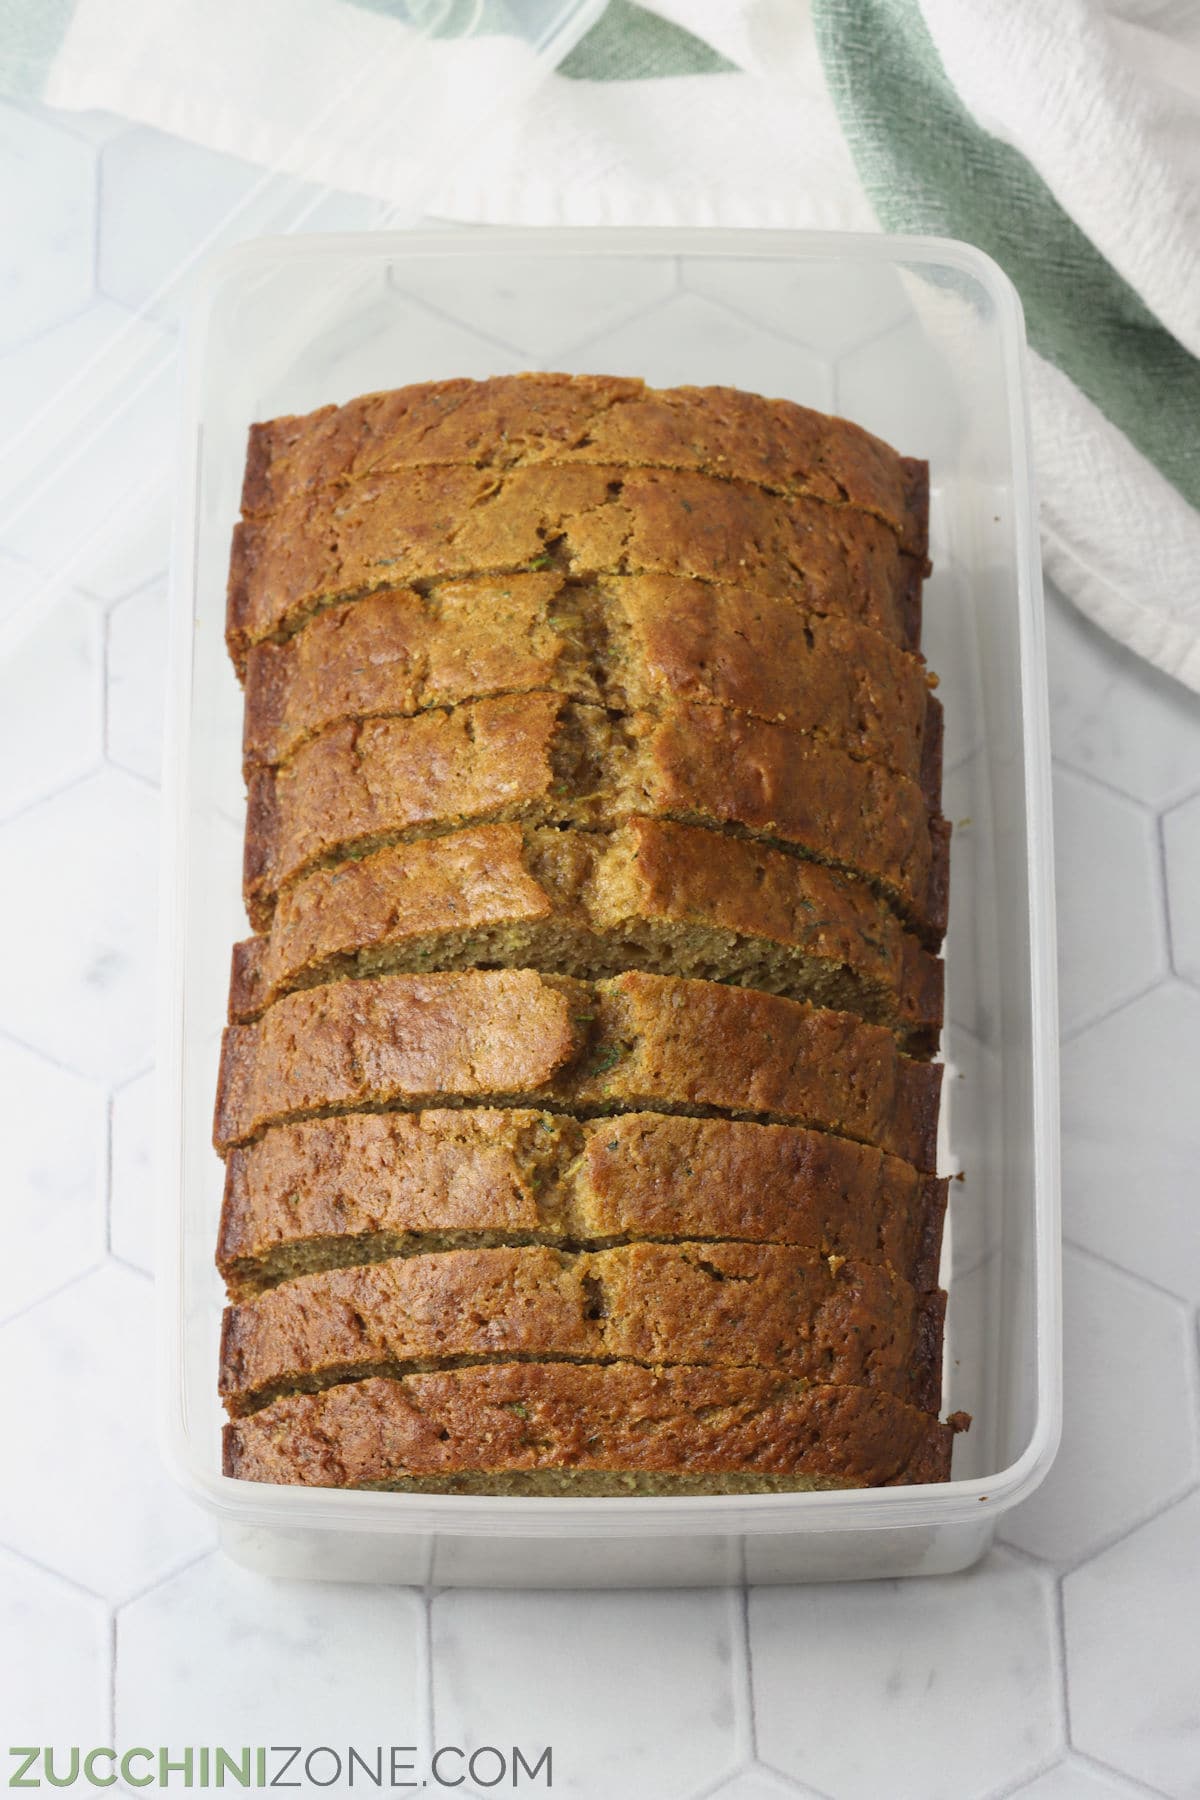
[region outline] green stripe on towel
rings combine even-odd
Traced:
[[[686,30],[627,0],[610,0],[603,15],[559,65],[558,74],[581,80],[625,80],[726,72],[736,67],[703,41]]]
[[[947,77],[915,0],[812,0],[817,39],[831,92],[863,183],[882,225],[890,230],[951,236],[974,244],[991,255],[1016,284],[1024,306],[1030,342],[1039,353],[1074,382],[1193,505],[1200,504],[1200,364],[1173,338],[1064,211],[1023,155],[979,128]]]
[[[22,0],[0,0],[0,92],[15,99],[39,99],[43,93],[47,75],[70,24],[75,10],[75,0]]]

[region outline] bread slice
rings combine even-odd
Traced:
[[[914,1061],[900,1052],[890,1031],[852,1016],[740,987],[633,972],[591,983],[515,970],[379,977],[312,988],[281,999],[254,1025],[228,1027],[224,1035],[214,1129],[220,1151],[249,1142],[271,1126],[335,1112],[466,1104],[519,1104],[597,1114],[634,1110],[739,1116],[828,1130],[887,1151],[932,1172],[942,1066]]]
[[[540,1243],[571,1248],[601,1248],[632,1239],[770,1242],[812,1247],[827,1255],[886,1263],[921,1292],[936,1286],[947,1184],[879,1151],[816,1130],[635,1112],[591,1122],[529,1109],[436,1109],[415,1113],[355,1114],[282,1126],[229,1155],[216,1261],[234,1298],[242,1298],[303,1272],[449,1248]]]
[[[280,889],[315,868],[396,842],[492,821],[612,828],[635,813],[747,834],[867,878],[929,942],[937,943],[946,923],[947,828],[940,816],[931,817],[919,786],[874,764],[863,763],[781,726],[706,705],[677,705],[659,714],[617,715],[545,693],[509,696],[419,715],[337,725],[307,742],[282,769],[257,769],[250,780],[244,868],[244,896],[255,929],[265,927]]]
[[[786,401],[768,399],[727,387],[649,389],[640,381],[607,377],[530,373],[478,381],[440,381],[373,394],[305,415],[279,418],[251,428],[241,508],[248,517],[271,511],[320,487],[421,466],[456,463],[496,471],[529,464],[609,464],[691,470],[753,482],[788,496],[804,495],[873,512],[895,531],[905,549],[923,559],[927,549],[928,465],[898,454],[858,426]]]
[[[246,1480],[337,1488],[500,1494],[663,1494],[791,1491],[930,1483],[949,1479],[952,1437],[968,1423],[961,1413],[945,1423],[877,1388],[806,1383],[757,1368],[597,1366],[509,1362],[349,1383],[319,1393],[287,1395],[225,1427],[224,1474]]]
[[[781,498],[745,483],[692,473],[606,467],[522,467],[503,474],[468,467],[442,467],[364,478],[339,491],[312,490],[234,528],[228,597],[226,642],[239,671],[252,644],[291,633],[322,607],[387,588],[453,576],[554,568],[570,576],[658,573],[704,579],[791,597],[807,611],[855,620],[881,631],[895,644],[914,649],[920,637],[920,592],[925,563],[902,550],[893,531],[870,514],[805,498]]]
[[[346,976],[504,966],[596,978],[631,968],[735,983],[850,1011],[893,1028],[911,1053],[929,1053],[936,1045],[942,1021],[943,963],[923,948],[864,882],[756,843],[670,822],[635,817],[612,834],[500,824],[397,845],[310,875],[282,894],[268,933],[234,947],[230,1019],[248,1023],[284,993]]]
[[[571,581],[549,571],[503,576],[475,576],[434,585],[427,590],[393,589],[324,610],[289,640],[256,645],[247,657],[244,744],[245,764],[280,763],[318,731],[344,720],[413,713],[507,693],[546,690],[619,710],[656,709],[674,700],[710,703],[789,725],[861,758],[879,762],[919,782],[931,804],[937,801],[941,771],[942,717],[924,663],[865,626],[806,613],[789,600],[664,575]]]
[[[304,1274],[226,1309],[222,1330],[220,1390],[230,1413],[250,1412],[286,1391],[319,1389],[362,1376],[393,1375],[466,1361],[635,1362],[646,1365],[757,1366],[803,1379],[877,1387],[930,1412],[940,1405],[943,1294],[919,1294],[885,1265],[828,1259],[815,1250],[776,1245],[713,1243],[634,1243],[600,1251],[571,1253],[541,1245],[453,1250]]]

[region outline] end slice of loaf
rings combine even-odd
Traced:
[[[961,1414],[945,1424],[879,1389],[806,1384],[760,1369],[600,1367],[507,1363],[356,1382],[319,1393],[289,1395],[225,1427],[224,1473],[240,1479],[321,1487],[504,1493],[680,1493],[777,1491],[932,1483],[949,1479],[952,1436],[967,1423]]]
[[[391,587],[453,576],[556,568],[569,576],[660,574],[691,577],[792,597],[806,610],[872,625],[901,647],[916,648],[920,634],[920,592],[925,563],[902,550],[893,532],[872,515],[806,498],[781,498],[749,484],[693,473],[609,467],[521,467],[503,474],[471,467],[439,467],[365,478],[337,491],[308,491],[262,517],[243,520],[234,531],[227,609],[227,643],[239,671],[251,645],[290,634],[325,606]]]
[[[885,1265],[824,1258],[818,1251],[776,1244],[635,1243],[601,1251],[570,1253],[541,1245],[453,1250],[304,1274],[226,1309],[221,1340],[221,1393],[231,1413],[250,1412],[285,1391],[321,1389],[349,1379],[466,1362],[519,1360],[761,1367],[804,1379],[881,1388],[929,1412],[939,1407],[944,1294],[918,1293]]]
[[[244,744],[246,765],[283,762],[306,740],[332,724],[353,719],[415,713],[506,693],[546,690],[623,711],[654,710],[675,700],[714,704],[785,724],[917,780],[932,803],[940,784],[942,716],[923,663],[865,626],[807,613],[787,600],[665,575],[572,581],[550,571],[447,581],[427,591],[390,590],[320,612],[291,639],[254,646],[247,659]]]
[[[437,1109],[411,1114],[358,1114],[282,1126],[228,1157],[217,1261],[234,1298],[242,1298],[299,1273],[438,1249],[508,1242],[600,1248],[622,1240],[712,1240],[780,1243],[814,1247],[824,1255],[885,1262],[921,1292],[936,1286],[948,1184],[882,1152],[821,1132],[746,1122],[634,1113],[589,1122],[529,1109]]]
[[[667,822],[636,817],[612,834],[494,824],[400,845],[308,875],[282,894],[266,936],[249,939],[234,950],[230,1019],[249,1022],[285,992],[348,976],[508,965],[597,979],[630,968],[736,983],[858,1013],[895,1030],[908,1050],[925,1053],[935,1048],[942,1021],[943,968],[864,882],[748,840]]]
[[[391,976],[319,986],[280,999],[255,1025],[227,1027],[223,1043],[214,1133],[221,1151],[252,1140],[273,1125],[333,1112],[500,1102],[593,1112],[646,1111],[725,1114],[824,1129],[883,1149],[932,1172],[942,1067],[908,1059],[887,1029],[845,1014],[745,988],[631,972],[592,984],[523,970]]]
[[[244,876],[246,903],[256,930],[265,927],[280,889],[312,869],[398,841],[494,820],[612,828],[636,813],[750,835],[869,879],[931,943],[944,931],[948,874],[947,823],[929,812],[918,784],[778,725],[706,705],[676,705],[661,713],[615,717],[604,710],[542,693],[503,697],[440,712],[335,726],[305,744],[284,768],[255,770],[250,781]]]
[[[923,559],[927,549],[928,473],[926,464],[901,456],[859,426],[788,402],[715,386],[654,390],[633,379],[530,373],[478,381],[462,380],[425,383],[360,397],[344,405],[252,426],[241,507],[248,517],[270,511],[311,491],[383,473],[445,463],[502,471],[520,465],[590,463],[692,470],[756,483],[786,495],[804,495],[873,512],[894,530],[906,550]]]

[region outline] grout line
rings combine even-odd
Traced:
[[[60,1296],[79,1283],[102,1270],[106,1266],[107,1256],[102,1254],[98,1260],[79,1270],[61,1283],[22,1305],[12,1312],[3,1315],[0,1321],[6,1327],[24,1318],[36,1309]]]
[[[0,1043],[5,1042],[25,1052],[55,1069],[98,1090],[102,1094],[110,1091],[103,1080],[65,1062],[57,1056],[13,1032],[7,1025],[0,1025]]]
[[[432,1604],[435,1594],[433,1580],[436,1549],[436,1535],[431,1533],[429,1540],[428,1560],[422,1593],[423,1609],[423,1663],[425,1688],[424,1701],[424,1727],[426,1734],[426,1756],[430,1758],[437,1747],[435,1707]]]
[[[112,1225],[113,1217],[114,1175],[114,1119],[115,1093],[110,1089],[105,1096],[104,1119],[105,1132],[103,1182],[103,1204],[104,1248],[106,1256],[114,1255]]]
[[[106,762],[112,762],[110,743],[111,709],[110,705],[109,686],[111,671],[111,630],[113,609],[105,609],[101,615],[100,655],[101,671],[101,755]]]
[[[1071,1744],[1070,1664],[1065,1621],[1065,1576],[1061,1572],[1054,1579],[1051,1599],[1057,1679],[1055,1683],[1059,1731],[1064,1747]]]
[[[719,1796],[725,1787],[730,1783],[738,1780],[750,1772],[753,1765],[745,1761],[741,1761],[724,1771],[713,1781],[690,1795],[688,1800],[714,1800],[714,1796]]]
[[[207,1560],[215,1558],[218,1552],[215,1542],[202,1550],[191,1554],[177,1564],[172,1564],[155,1576],[130,1590],[113,1604],[114,1617],[161,1588],[168,1586],[180,1577]]]
[[[742,1718],[745,1738],[749,1756],[754,1760],[758,1760],[759,1750],[755,1695],[753,1678],[749,1607],[750,1591],[747,1576],[746,1542],[743,1536],[740,1547],[741,1585],[737,1592],[738,1622],[740,1633],[740,1671],[739,1690],[734,1699]]]
[[[1158,877],[1160,885],[1161,901],[1168,969],[1177,979],[1187,979],[1177,966],[1172,915],[1170,877],[1165,834],[1165,815],[1161,811],[1156,814],[1155,831],[1158,854]]]
[[[1079,1558],[1059,1565],[1059,1579],[1063,1581],[1087,1568],[1110,1551],[1116,1548],[1176,1507],[1181,1505],[1200,1490],[1200,1479],[1194,1470],[1190,1477],[1175,1491],[1159,1500],[1145,1513],[1096,1543]],[[1005,1549],[1016,1549],[1005,1540]]]
[[[1062,1766],[1065,1760],[1064,1748],[1060,1746],[1055,1752],[1032,1767],[1027,1767],[1017,1777],[1007,1779],[999,1786],[980,1796],[980,1800],[1015,1800],[1016,1796],[1025,1793],[1030,1784],[1053,1772]]]
[[[94,211],[92,235],[92,296],[94,301],[102,297],[103,292],[100,279],[103,191],[103,180],[102,173],[104,145],[92,144],[93,168],[92,192]]]
[[[70,588],[109,617],[126,601],[141,595],[148,589],[168,581],[170,570],[166,565],[143,577],[130,586],[121,588],[119,592],[105,597],[84,582],[71,582]]]
[[[153,1273],[120,1253],[110,1250],[108,1256],[108,1261],[147,1282],[153,1283]]]
[[[0,1551],[6,1552],[18,1561],[61,1584],[75,1593],[91,1601],[104,1605],[111,1610],[111,1605],[103,1594],[31,1553],[26,1549],[12,1543],[4,1542],[0,1544]]]
[[[1064,1230],[1063,1242],[1072,1252],[1127,1278],[1141,1287],[1173,1302],[1178,1307],[1186,1311],[1190,1310],[1192,1303],[1189,1298],[1134,1270],[1074,1238],[1069,1231]]]
[[[1127,1784],[1134,1793],[1146,1796],[1151,1800],[1170,1800],[1165,1791],[1144,1782],[1128,1770],[1109,1763],[1091,1753],[1072,1746],[1070,1754],[1087,1768],[1096,1770]]]
[[[116,1607],[109,1610],[108,1625],[108,1642],[109,1652],[107,1721],[109,1732],[108,1743],[115,1746],[117,1742],[117,1621]]]
[[[31,332],[8,346],[4,353],[6,358],[32,349],[57,332],[76,324],[96,306],[99,296],[94,291],[87,300],[61,317],[54,318],[51,322],[39,325]],[[10,435],[0,439],[0,457],[6,456],[11,445],[15,445],[25,426],[19,426]],[[22,562],[31,563],[33,559],[6,548],[5,553]]]
[[[794,1777],[788,1772],[760,1757],[756,1761],[756,1766],[784,1785],[798,1796],[798,1800],[839,1800],[839,1796],[831,1794],[807,1781]]]
[[[83,770],[61,782],[44,794],[36,795],[10,812],[0,813],[0,827],[5,827],[22,819],[99,775],[103,774],[107,765],[102,750],[100,755]]]
[[[1090,1015],[1068,1028],[1060,1025],[1060,1045],[1065,1046],[1075,1042],[1085,1033],[1108,1021],[1147,997],[1158,988],[1174,984],[1172,971],[1166,969],[1158,972],[1144,985],[1135,992],[1120,998],[1104,1010],[1094,1015]]]
[[[1051,760],[1053,768],[1072,777],[1106,795],[1123,802],[1133,809],[1143,814],[1157,814],[1159,809],[1156,803],[1142,799],[1129,793],[1105,778],[1066,760],[1059,753],[1052,753]]]
[[[160,794],[160,782],[127,764],[111,757],[107,757],[105,766],[123,776],[127,776],[152,793],[156,795]]]

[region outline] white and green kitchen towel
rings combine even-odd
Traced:
[[[893,230],[959,236],[993,255],[1021,291],[1031,345],[1033,417],[1047,570],[1084,611],[1126,645],[1200,690],[1200,7],[1187,0],[754,0],[584,0],[565,29],[555,0],[133,0],[0,0],[0,89],[60,106],[111,110],[286,171],[368,193],[406,213],[416,194],[430,213],[492,223],[709,224]],[[412,24],[435,25],[432,41],[421,42]]]

